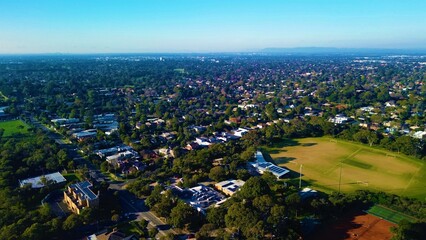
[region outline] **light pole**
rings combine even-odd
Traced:
[[[301,163],[300,167],[300,171],[299,182],[299,190],[301,188],[301,184],[302,174],[302,170],[303,166]]]
[[[342,169],[342,162],[340,162],[340,167],[339,182],[339,194],[341,190],[341,183]]]

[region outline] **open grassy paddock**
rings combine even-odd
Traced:
[[[355,143],[324,137],[321,138],[310,138],[285,140],[277,143],[272,147],[265,147],[263,152],[268,153],[274,162],[278,165],[283,166],[298,173],[294,176],[298,176],[300,165],[303,165],[302,170],[302,179],[304,183],[326,192],[335,191],[339,190],[339,178],[341,170],[341,192],[350,192],[360,189],[366,189],[374,191],[381,191],[426,200],[426,170],[422,161],[411,157]]]
[[[5,130],[3,136],[4,137],[10,137],[15,134],[24,134],[24,135],[28,134],[28,130],[29,126],[27,124],[20,120],[9,120],[11,121],[6,121],[0,122],[0,128],[2,128]]]

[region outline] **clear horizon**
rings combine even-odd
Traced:
[[[107,53],[182,53],[249,52],[267,48],[323,47],[342,48],[407,49],[426,49],[426,11],[426,1],[368,0],[327,0],[273,1],[235,0],[231,1],[217,0],[130,0],[124,1],[112,0],[70,1],[40,0],[36,1],[24,0],[0,0],[0,54],[48,54],[53,53],[76,54]]]

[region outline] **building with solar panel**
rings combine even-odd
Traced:
[[[70,185],[64,193],[64,201],[67,205],[70,210],[76,214],[80,214],[81,210],[88,207],[91,208],[97,208],[99,205],[99,193],[95,194],[91,189],[92,185],[89,181],[80,182],[75,184]]]
[[[231,196],[241,189],[241,188],[245,183],[245,181],[241,180],[227,180],[215,184],[215,187],[220,191],[221,191],[226,194],[226,195]]]
[[[275,165],[275,164],[266,161],[262,153],[263,152],[257,151],[255,154],[256,161],[254,162],[249,162],[249,166],[250,165],[255,168],[258,173],[262,174],[267,171],[271,172],[274,175],[278,178],[281,178],[286,174],[290,172],[289,170]]]

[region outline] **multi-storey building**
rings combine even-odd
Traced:
[[[67,205],[70,210],[76,214],[80,214],[81,210],[85,208],[97,208],[99,205],[99,194],[100,193],[96,194],[89,188],[93,186],[90,182],[86,181],[74,184],[70,185],[64,193],[64,201]]]

